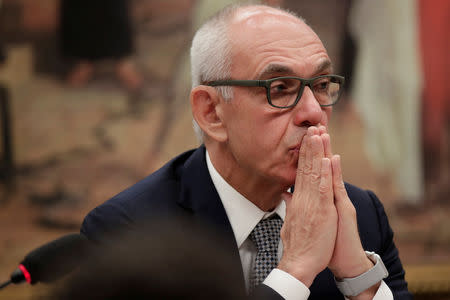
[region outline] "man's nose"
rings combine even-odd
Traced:
[[[324,113],[319,103],[310,88],[306,86],[300,99],[296,106],[295,106],[293,111],[294,115],[294,124],[298,126],[307,126],[316,125],[321,123]]]

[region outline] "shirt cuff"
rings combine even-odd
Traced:
[[[381,283],[377,291],[377,292],[373,298],[373,300],[394,300],[393,295],[390,289],[384,281],[381,281]],[[349,299],[345,297],[346,300],[348,300]]]
[[[273,289],[285,299],[288,300],[292,299],[301,300],[307,300],[310,294],[309,289],[300,281],[288,273],[276,268],[274,268],[263,282],[263,283]],[[383,297],[379,299],[384,299]]]

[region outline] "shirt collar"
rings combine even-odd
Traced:
[[[211,162],[208,151],[206,151],[206,158],[208,170],[214,185],[218,193],[224,207],[230,223],[232,227],[238,247],[241,247],[242,243],[246,240],[253,229],[261,220],[269,217],[276,213],[284,221],[286,210],[285,201],[280,201],[279,205],[271,212],[267,212],[263,211],[237,191],[220,175]]]

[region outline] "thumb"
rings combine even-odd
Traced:
[[[293,197],[291,193],[289,192],[283,192],[282,194],[282,198],[285,202],[287,207],[288,206],[289,206],[292,200],[292,196]]]

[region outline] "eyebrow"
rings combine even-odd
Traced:
[[[289,73],[293,74],[294,73],[292,69],[291,68],[284,65],[276,64],[270,64],[258,75],[257,79],[260,79],[268,77],[271,75],[282,73]]]
[[[324,59],[316,68],[315,74],[320,73],[328,69],[331,71],[333,71],[332,64],[330,60],[328,59]]]
[[[270,64],[258,75],[257,79],[260,79],[268,77],[275,74],[294,74],[294,73],[293,69],[287,66],[279,64]],[[330,60],[328,59],[324,59],[315,69],[315,74],[317,74],[329,69],[332,71],[332,64]]]

